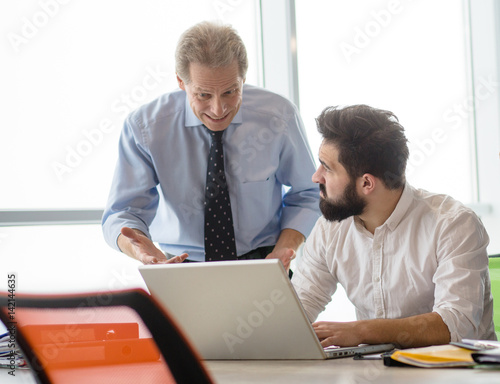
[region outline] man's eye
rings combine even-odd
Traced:
[[[324,170],[328,173],[332,172],[332,170],[323,164],[322,165]]]
[[[199,93],[198,96],[200,99],[207,99],[209,98],[209,94],[205,93]]]

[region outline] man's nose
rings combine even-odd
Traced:
[[[211,110],[212,114],[213,112],[214,117],[222,117],[224,113],[225,109],[225,104],[221,98],[219,97],[213,97],[212,99]]]
[[[315,183],[324,184],[324,179],[322,169],[323,166],[321,164],[316,171],[312,176],[312,181]]]

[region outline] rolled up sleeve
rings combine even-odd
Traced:
[[[297,267],[294,272],[292,279],[292,283],[303,306],[310,321],[314,321],[330,301],[337,288],[337,280],[334,275],[330,272],[326,263],[325,252],[327,251],[326,240],[327,234],[319,219],[312,231],[306,243],[301,257],[297,262]]]
[[[449,329],[451,341],[459,341],[464,338],[482,339],[492,326],[491,318],[492,308],[491,289],[489,280],[487,248],[489,238],[480,221],[474,213],[465,211],[456,217],[451,224],[441,230],[436,252],[438,260],[438,265],[433,280],[435,287],[435,300],[433,311],[439,314]]]
[[[300,232],[307,238],[321,214],[319,208],[319,186],[310,180],[315,171],[315,164],[307,139],[303,124],[296,110],[286,121],[288,129],[280,160],[285,165],[281,167],[277,175],[278,181],[284,185],[289,187],[283,197],[283,209],[281,219],[281,229],[289,228],[294,229]]]
[[[140,129],[135,123],[132,115],[126,119],[119,143],[119,155],[109,196],[102,220],[102,227],[105,241],[113,248],[119,251],[117,240],[122,227],[128,227],[139,229],[149,237],[149,227],[156,213],[159,198],[157,189],[158,181],[150,156],[140,141],[141,133]]]

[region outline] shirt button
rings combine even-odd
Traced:
[[[376,283],[380,282],[380,276],[379,278],[378,276],[374,278],[373,281]]]
[[[378,318],[382,317],[383,313],[383,311],[382,310],[378,310],[376,314],[376,315]]]

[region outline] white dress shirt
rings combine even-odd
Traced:
[[[351,217],[341,222],[328,222],[323,216],[319,219],[307,241],[301,258],[294,273],[292,281],[310,320],[314,321],[331,299],[339,282],[344,288],[355,309],[358,320],[381,318],[398,319],[431,312],[437,312],[448,327],[452,341],[459,341],[463,338],[484,339],[496,339],[492,318],[493,308],[486,247],[490,240],[480,220],[474,212],[449,196],[435,194],[414,188],[407,184],[394,211],[384,224],[376,228],[374,235],[367,231],[358,217]]]

